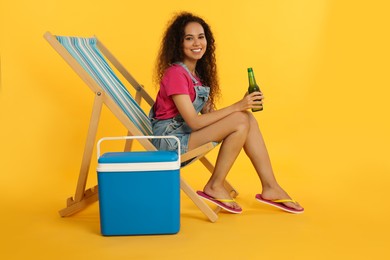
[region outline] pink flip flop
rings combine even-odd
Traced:
[[[236,209],[225,204],[222,202],[233,202],[236,200],[232,199],[217,199],[201,191],[197,191],[197,194],[204,199],[205,199],[213,203],[227,211],[231,213],[239,214],[242,213],[242,209]]]
[[[261,194],[256,194],[255,199],[256,197],[256,200],[262,203],[270,205],[278,208],[287,212],[297,214],[305,212],[303,208],[299,210],[289,207],[283,204],[283,203],[288,202],[296,203],[297,202],[291,199],[270,200],[267,200],[263,198]]]

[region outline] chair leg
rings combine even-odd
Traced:
[[[124,152],[128,152],[131,151],[132,146],[133,142],[133,140],[131,139],[127,139],[125,143]],[[127,136],[131,136],[132,135],[130,131],[128,131]]]
[[[71,216],[72,215],[79,211],[83,210],[84,209],[89,205],[97,201],[98,201],[98,187],[97,185],[85,191],[84,195],[81,201],[78,202],[74,201],[73,197],[68,198],[67,203],[67,207],[64,208],[59,211],[60,216],[63,217]]]
[[[204,214],[208,217],[211,222],[215,222],[218,218],[218,216],[206,203],[206,202],[201,199],[196,193],[188,184],[183,178],[180,178],[180,182],[181,188],[186,194]]]
[[[77,186],[74,200],[77,202],[81,201],[84,195],[87,180],[93,151],[95,141],[100,117],[103,104],[103,96],[100,92],[96,93],[91,117],[88,131],[87,140],[85,145],[83,158],[81,167]]]
[[[68,198],[67,203],[67,207],[59,211],[61,216],[68,216],[84,208],[88,205],[98,200],[97,188],[96,187],[86,190],[86,186],[92,155],[97,132],[98,125],[101,112],[103,104],[103,95],[100,92],[96,93],[91,117],[88,132],[87,138],[86,142],[82,161],[74,198]]]

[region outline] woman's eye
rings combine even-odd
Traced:
[[[184,39],[188,41],[194,39],[191,37],[187,37]]]

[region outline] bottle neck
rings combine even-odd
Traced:
[[[256,82],[255,77],[253,71],[248,71],[248,73],[249,85],[252,86],[257,85]]]

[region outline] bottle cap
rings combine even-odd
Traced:
[[[253,71],[251,67],[247,69],[248,72],[252,72]]]

